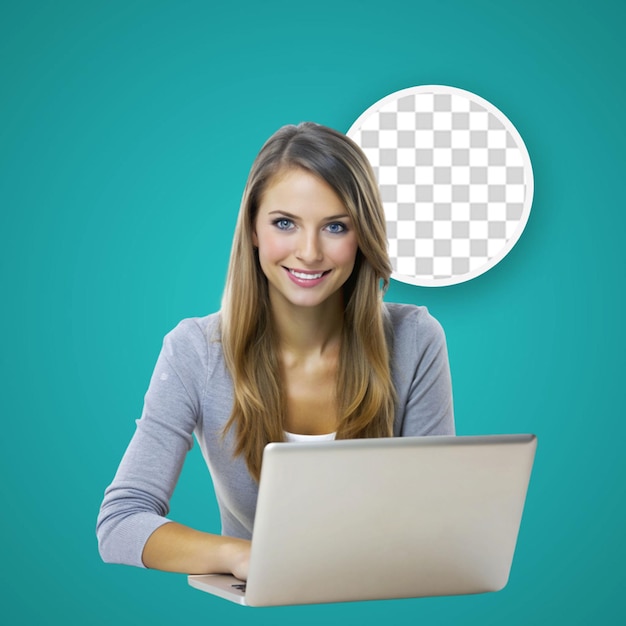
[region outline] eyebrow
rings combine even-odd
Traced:
[[[267,214],[270,215],[277,214],[286,216],[286,217],[294,219],[299,219],[299,216],[294,215],[286,211],[278,210],[274,210],[276,211],[271,211]],[[346,218],[350,219],[350,215],[346,213],[341,214],[330,216],[324,219],[324,221],[332,221],[338,219],[346,219]]]

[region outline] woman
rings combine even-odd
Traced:
[[[382,303],[391,270],[386,248],[384,215],[373,172],[364,154],[350,139],[331,129],[311,123],[283,127],[266,142],[252,166],[241,204],[221,311],[203,318],[185,320],[166,336],[145,400],[143,414],[112,484],[107,488],[98,521],[99,548],[104,560],[185,573],[231,573],[245,581],[263,448],[268,442],[344,438],[454,434],[454,426],[448,361],[443,331],[423,307]],[[200,532],[168,520],[169,501],[194,434],[212,475],[222,520],[222,536]]]

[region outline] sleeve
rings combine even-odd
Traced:
[[[400,348],[401,352],[402,369],[404,369],[405,388],[399,395],[404,396],[403,409],[397,428],[400,436],[421,436],[454,435],[455,430],[451,378],[445,334],[439,322],[421,307],[412,320],[411,340],[404,342]]]
[[[142,554],[145,543],[153,532],[168,521],[169,502],[180,474],[184,460],[193,443],[193,432],[200,418],[202,399],[207,369],[207,343],[203,332],[193,320],[185,320],[165,337],[145,398],[141,417],[136,424],[136,430],[123,457],[113,481],[105,491],[97,522],[96,530],[100,555],[105,562],[128,564],[143,567]]]

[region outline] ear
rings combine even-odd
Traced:
[[[252,242],[254,247],[257,248],[258,248],[258,239],[256,231],[256,229],[253,229],[252,234]]]

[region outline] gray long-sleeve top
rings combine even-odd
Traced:
[[[251,538],[258,490],[258,485],[249,474],[244,459],[233,455],[233,429],[222,439],[222,429],[229,418],[233,404],[233,383],[225,364],[219,336],[219,312],[205,317],[184,320],[166,336],[145,399],[142,415],[112,483],[106,490],[98,518],[97,531],[100,554],[105,561],[143,567],[142,554],[145,543],[154,531],[168,521],[169,503],[187,453],[192,446],[195,435],[212,477],[220,511],[223,535]],[[394,436],[454,435],[453,405],[447,351],[443,329],[424,307],[398,304],[385,304],[391,327],[392,375],[398,398],[394,427]]]

